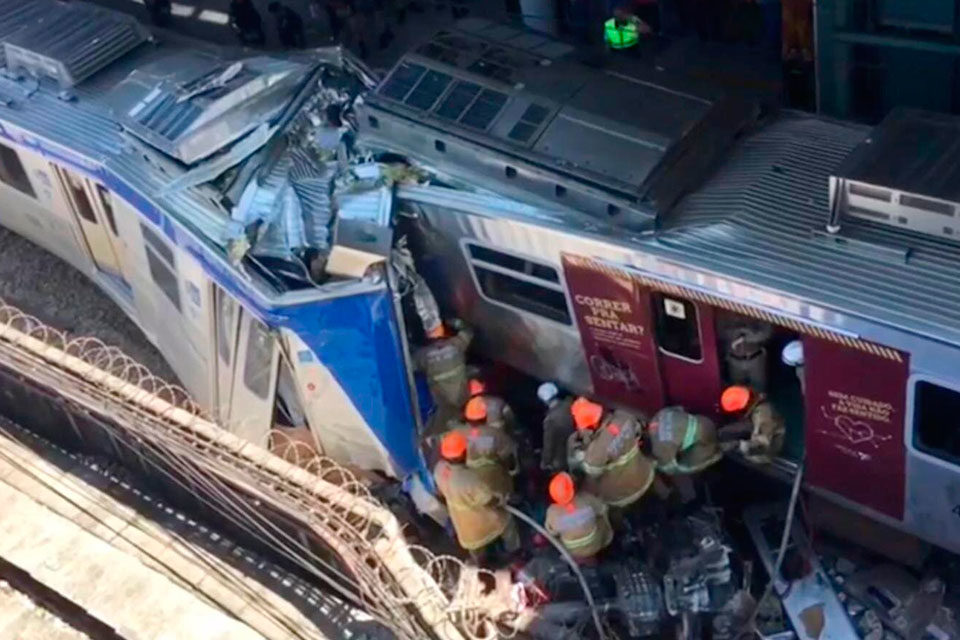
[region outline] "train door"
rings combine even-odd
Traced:
[[[231,303],[237,337],[233,354],[232,371],[229,382],[220,384],[229,384],[229,396],[219,398],[220,407],[229,404],[229,416],[225,424],[237,435],[264,447],[267,443],[267,436],[273,422],[279,363],[279,351],[276,337],[269,327],[236,303]],[[218,381],[226,379],[218,373]],[[232,367],[223,367],[226,371]]]
[[[121,257],[123,253],[109,192],[101,185],[92,182],[64,168],[51,164],[51,168],[63,193],[91,258],[99,271],[119,279],[126,286],[130,286]]]
[[[667,404],[683,406],[689,411],[710,416],[718,415],[718,402],[722,389],[721,368],[719,363],[716,339],[715,316],[713,308],[673,295],[654,291],[650,294],[654,326],[654,334],[659,354],[660,371],[663,379]]]

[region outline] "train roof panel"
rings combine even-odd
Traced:
[[[166,33],[163,39],[129,50],[90,74],[66,94],[57,75],[0,75],[0,116],[5,134],[54,156],[60,155],[89,170],[139,208],[154,207],[187,228],[196,238],[242,268],[244,281],[256,280],[258,289],[269,294],[316,286],[315,282],[275,275],[307,273],[299,262],[307,249],[329,250],[335,207],[331,202],[341,167],[330,161],[345,127],[327,122],[327,108],[348,109],[359,92],[372,84],[367,71],[347,54],[333,48],[275,57],[240,58],[241,50],[211,46]],[[3,11],[8,0],[0,0],[0,42],[7,25],[1,18],[18,14]],[[269,264],[253,259],[261,248],[275,261]],[[284,131],[279,133],[280,115],[292,104]],[[118,16],[121,24],[126,17],[95,8],[96,15]],[[342,280],[323,285],[341,289],[350,282]],[[276,173],[277,180],[259,179]]]
[[[114,89],[109,99],[117,120],[132,133],[163,152],[187,164],[191,164],[223,148],[262,124],[271,121],[292,97],[307,68],[304,64],[263,56],[234,60],[195,51],[183,51],[136,69]]]
[[[537,175],[562,186],[557,192],[591,191],[598,203],[585,198],[566,200],[574,209],[605,217],[612,211],[628,213],[621,220],[633,228],[648,224],[702,177],[708,166],[725,152],[736,133],[756,118],[754,105],[728,98],[711,87],[652,71],[639,71],[616,60],[580,60],[568,44],[480,19],[467,19],[437,33],[403,57],[368,100],[374,105],[432,128],[478,143],[494,154],[524,160]],[[477,179],[475,163],[458,168],[449,154],[439,164],[466,179]],[[499,185],[488,182],[483,186],[509,193],[522,181],[509,172]],[[406,146],[399,131],[379,134],[402,149]]]
[[[27,2],[23,0],[0,0],[0,64],[6,65],[3,43],[16,33],[34,24],[42,17],[54,9],[52,0],[36,0]]]
[[[852,153],[836,172],[839,177],[883,186],[901,191],[934,197],[953,202],[960,202],[960,116],[901,108],[893,110]]]
[[[101,9],[85,3],[68,3],[46,3],[44,13],[4,39],[3,44],[7,68],[15,72],[24,71],[34,76],[50,78],[58,83],[61,88],[72,87],[147,41],[151,35],[133,17]],[[23,13],[19,17],[9,15],[12,25],[23,19]]]
[[[697,192],[687,197],[670,215],[662,232],[651,238],[635,240],[651,252],[684,263],[737,278],[930,337],[960,345],[960,289],[955,285],[960,271],[960,245],[863,220],[847,220],[836,237],[824,231],[829,215],[829,177],[850,153],[870,136],[870,128],[795,114],[786,114],[738,143],[726,164]]]

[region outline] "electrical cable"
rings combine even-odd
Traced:
[[[769,581],[747,620],[741,628],[741,632],[747,632],[760,636],[759,631],[755,628],[755,623],[761,604],[774,590],[776,581],[779,577],[786,551],[792,532],[792,527],[801,486],[805,467],[805,453],[799,462],[793,483],[784,526],[778,551],[773,568],[771,569]]]
[[[558,551],[574,572],[583,591],[596,629],[598,633],[599,640],[605,640],[606,634],[600,618],[597,606],[584,576],[576,562],[562,544],[551,534],[537,522],[518,509],[508,504],[503,507],[510,513],[525,522],[546,538]]]

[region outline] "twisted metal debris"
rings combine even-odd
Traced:
[[[423,546],[407,542],[401,523],[357,475],[303,443],[275,430],[266,446],[283,454],[283,458],[232,434],[235,428],[217,426],[182,387],[164,381],[117,348],[91,337],[74,337],[51,327],[0,300],[0,363],[105,417],[117,426],[116,439],[122,443],[132,438],[138,447],[166,463],[206,495],[218,496],[207,505],[298,565],[346,599],[359,603],[373,618],[392,629],[400,639],[415,640],[430,637],[454,640],[502,637],[527,626],[533,616],[500,591],[492,592],[483,585],[503,583],[505,576],[468,566],[455,556],[437,555]],[[285,516],[334,555],[335,562],[277,525],[261,505]],[[238,487],[248,500],[235,499]]]

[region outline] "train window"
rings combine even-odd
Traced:
[[[148,225],[140,224],[144,239],[148,246],[153,249],[172,267],[175,265],[175,259],[172,251],[166,242],[155,232]]]
[[[563,292],[480,267],[473,266],[482,292],[486,297],[497,302],[565,324],[571,324],[566,298]]]
[[[97,220],[94,211],[84,188],[82,179],[68,171],[62,171],[62,174],[70,191],[71,198],[75,204],[77,212],[83,219],[93,224],[97,224]]]
[[[559,273],[555,268],[514,255],[473,244],[466,244],[470,264],[480,291],[486,299],[568,325],[572,323],[566,296],[560,282]]]
[[[112,203],[112,198],[110,192],[103,186],[97,183],[96,189],[100,202],[107,219],[109,228],[115,236],[119,237],[119,234],[116,223]]]
[[[218,323],[217,330],[218,352],[222,361],[226,366],[230,366],[232,355],[233,344],[235,339],[234,330],[234,321],[236,306],[226,293],[218,288],[217,293],[217,302],[218,306],[217,319]]]
[[[0,144],[0,181],[31,197],[36,198],[36,194],[30,182],[26,172],[16,150],[3,144]]]
[[[468,247],[471,257],[479,261],[488,263],[554,283],[559,283],[559,276],[557,270],[551,267],[537,263],[512,255],[477,245],[470,244]]]
[[[920,381],[916,384],[914,396],[914,443],[917,448],[936,457],[956,463],[960,463],[960,392],[925,381]]]
[[[148,265],[153,281],[161,290],[175,307],[180,312],[181,304],[179,287],[173,253],[163,240],[145,225],[141,224],[141,228],[145,243],[145,248]]]
[[[271,367],[273,352],[273,342],[268,327],[257,320],[251,320],[248,335],[246,356],[244,366],[244,383],[251,392],[263,400],[269,396],[271,377]]]
[[[702,360],[702,352],[699,328],[699,321],[696,306],[689,301],[668,296],[658,293],[653,293],[653,304],[655,312],[655,333],[658,346],[665,353],[689,360],[698,361]]]

